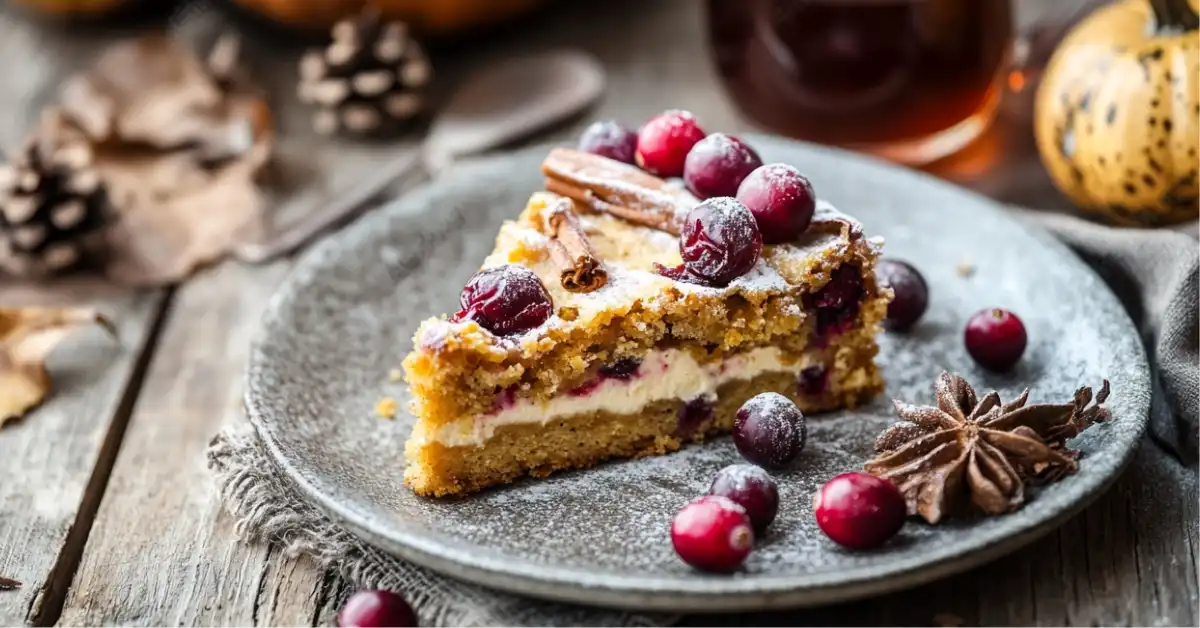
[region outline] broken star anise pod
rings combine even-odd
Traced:
[[[900,420],[881,433],[875,444],[877,457],[863,466],[867,472],[893,482],[904,495],[910,515],[918,515],[934,525],[945,516],[975,511],[993,515],[1014,511],[1024,503],[1026,483],[1055,481],[1077,470],[1077,453],[1066,449],[1066,442],[1097,422],[1106,420],[1109,412],[1101,406],[1109,395],[1109,384],[1106,379],[1093,399],[1091,387],[1080,387],[1071,403],[1027,405],[1028,389],[1017,400],[1004,404],[996,391],[979,398],[964,378],[944,372],[935,383],[936,407],[894,402]]]

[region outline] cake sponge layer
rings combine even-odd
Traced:
[[[763,392],[776,392],[791,398],[807,414],[862,404],[883,389],[883,382],[873,360],[873,344],[868,351],[840,351],[834,370],[824,377],[819,389],[801,393],[794,372],[767,373],[748,380],[731,381],[720,387],[707,409],[698,404],[686,410],[687,401],[679,399],[657,401],[632,414],[615,414],[603,411],[551,419],[545,422],[501,426],[483,445],[448,446],[425,439],[420,424],[405,448],[408,462],[404,480],[418,494],[436,496],[465,494],[527,476],[544,477],[560,470],[592,466],[608,459],[662,454],[679,449],[684,443],[695,442],[730,431],[738,408],[748,399]]]

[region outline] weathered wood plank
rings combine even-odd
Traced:
[[[108,471],[116,455],[128,410],[130,382],[139,380],[139,365],[162,301],[162,292],[104,298],[93,303],[118,324],[120,338],[117,342],[95,329],[81,331],[67,340],[48,361],[56,389],[42,407],[0,431],[0,574],[23,582],[21,589],[0,592],[0,626],[51,619],[63,598],[104,489]],[[2,297],[8,305],[21,298],[15,291],[5,290]]]
[[[268,547],[236,543],[231,524],[218,502],[204,461],[204,447],[225,422],[241,419],[241,374],[263,306],[288,267],[285,263],[254,270],[231,263],[201,274],[176,292],[140,396],[131,414],[126,435],[111,475],[108,492],[99,510],[60,621],[67,625],[132,624],[213,625],[249,625],[264,621],[283,624],[308,623],[317,606],[316,595],[325,577],[308,562],[300,564],[278,558]]]

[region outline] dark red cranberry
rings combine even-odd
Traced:
[[[701,202],[687,214],[680,235],[680,253],[688,274],[709,285],[724,286],[750,270],[758,260],[762,247],[762,239],[753,217],[748,210],[734,199],[727,197],[718,197]]]
[[[688,401],[679,411],[676,433],[679,437],[685,438],[691,436],[703,423],[711,418],[715,409],[714,400],[701,396]]]
[[[634,377],[637,373],[641,365],[641,360],[636,358],[625,358],[600,368],[599,371],[602,376],[608,378],[628,380]]]
[[[829,374],[826,367],[818,364],[806,367],[802,369],[798,377],[798,389],[801,394],[814,397],[824,395],[828,390],[828,384]]]
[[[677,177],[683,174],[685,160],[692,147],[706,136],[691,112],[677,110],[668,110],[651,119],[642,126],[638,133],[635,161],[638,166],[651,173],[663,177]]]
[[[452,321],[472,320],[498,336],[519,334],[540,326],[551,316],[553,308],[551,299],[537,275],[523,266],[509,264],[482,270],[472,277],[460,294],[461,310],[452,317]]]
[[[707,494],[726,497],[746,510],[756,533],[762,533],[777,516],[779,500],[778,490],[775,482],[765,470],[758,466],[743,464],[735,464],[724,468],[715,477]]]
[[[964,333],[964,340],[968,352],[976,362],[985,368],[995,371],[1005,371],[1014,366],[1023,354],[1027,344],[1027,333],[1022,321],[1014,314],[1002,308],[993,308],[979,311],[968,320]]]
[[[637,134],[615,121],[608,120],[594,122],[585,129],[579,140],[578,150],[610,158],[625,163],[634,164],[637,145]]]
[[[888,308],[884,324],[887,328],[898,331],[909,330],[921,317],[928,307],[928,286],[920,272],[910,264],[901,260],[881,259],[876,267],[876,277],[882,285],[893,289],[894,297]]]
[[[749,461],[766,468],[777,469],[786,467],[801,453],[806,441],[806,427],[804,415],[791,400],[781,394],[770,392],[760,394],[745,402],[737,412],[733,428],[733,439],[738,451]]]
[[[866,549],[878,547],[895,535],[903,525],[907,514],[905,499],[898,489],[889,481],[861,472],[852,472],[839,475],[827,482],[814,497],[813,503],[816,520],[822,531],[832,540],[843,546],[854,549]]]
[[[736,198],[752,212],[757,221],[765,243],[775,244],[793,241],[808,228],[815,211],[816,197],[811,183],[793,167],[785,164],[776,163],[766,165],[753,170],[741,183],[736,192]]]
[[[675,551],[684,562],[701,570],[717,572],[729,572],[738,568],[749,554],[753,545],[754,535],[750,519],[744,508],[725,497],[707,495],[696,499],[684,506],[674,518],[671,528],[671,538]]]
[[[825,343],[828,339],[849,329],[857,318],[865,292],[859,267],[852,265],[842,265],[833,271],[829,282],[817,292],[804,296],[805,308],[816,315],[815,333],[819,346]]]
[[[363,590],[355,593],[348,599],[337,616],[337,624],[341,627],[359,627],[363,628],[382,627],[411,627],[418,626],[418,620],[413,610],[402,597],[392,592],[380,590]]]
[[[748,175],[763,163],[755,151],[739,139],[720,133],[714,133],[707,136],[692,147],[686,158],[683,171],[683,178],[689,190],[700,199],[705,199],[723,196],[733,197],[737,192],[739,186]]]

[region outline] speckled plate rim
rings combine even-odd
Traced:
[[[336,499],[337,491],[324,488],[320,477],[308,477],[285,456],[265,391],[271,390],[272,368],[262,347],[287,328],[288,310],[304,293],[320,269],[335,262],[356,233],[375,230],[402,215],[420,215],[438,184],[436,180],[389,203],[307,251],[270,300],[254,342],[245,375],[245,403],[247,415],[274,461],[310,502],[369,544],[447,576],[512,593],[556,601],[628,609],[680,612],[727,612],[791,608],[841,602],[908,588],[971,569],[1012,552],[1046,534],[1088,506],[1116,480],[1132,458],[1148,422],[1151,391],[1149,365],[1140,344],[1131,370],[1139,376],[1119,383],[1123,395],[1130,395],[1134,415],[1121,419],[1136,422],[1136,428],[1119,433],[1113,446],[1087,459],[1091,472],[1070,477],[1054,500],[1034,500],[1022,507],[1023,517],[976,534],[964,542],[938,547],[921,556],[890,561],[885,567],[871,565],[834,572],[799,575],[718,576],[682,581],[660,576],[599,573],[580,568],[516,562],[497,555],[477,554],[408,531],[381,527],[370,515]],[[1095,285],[1094,296],[1121,312],[1129,334],[1137,330],[1105,283],[1069,249],[1045,230],[1006,214],[1000,204],[926,174],[843,150],[772,137],[762,139],[790,149],[819,154],[859,167],[889,170],[892,177],[908,177],[970,199],[981,210],[1001,214]],[[505,154],[476,160],[461,167],[484,168],[506,161]],[[539,145],[522,151],[545,152],[550,145]]]

